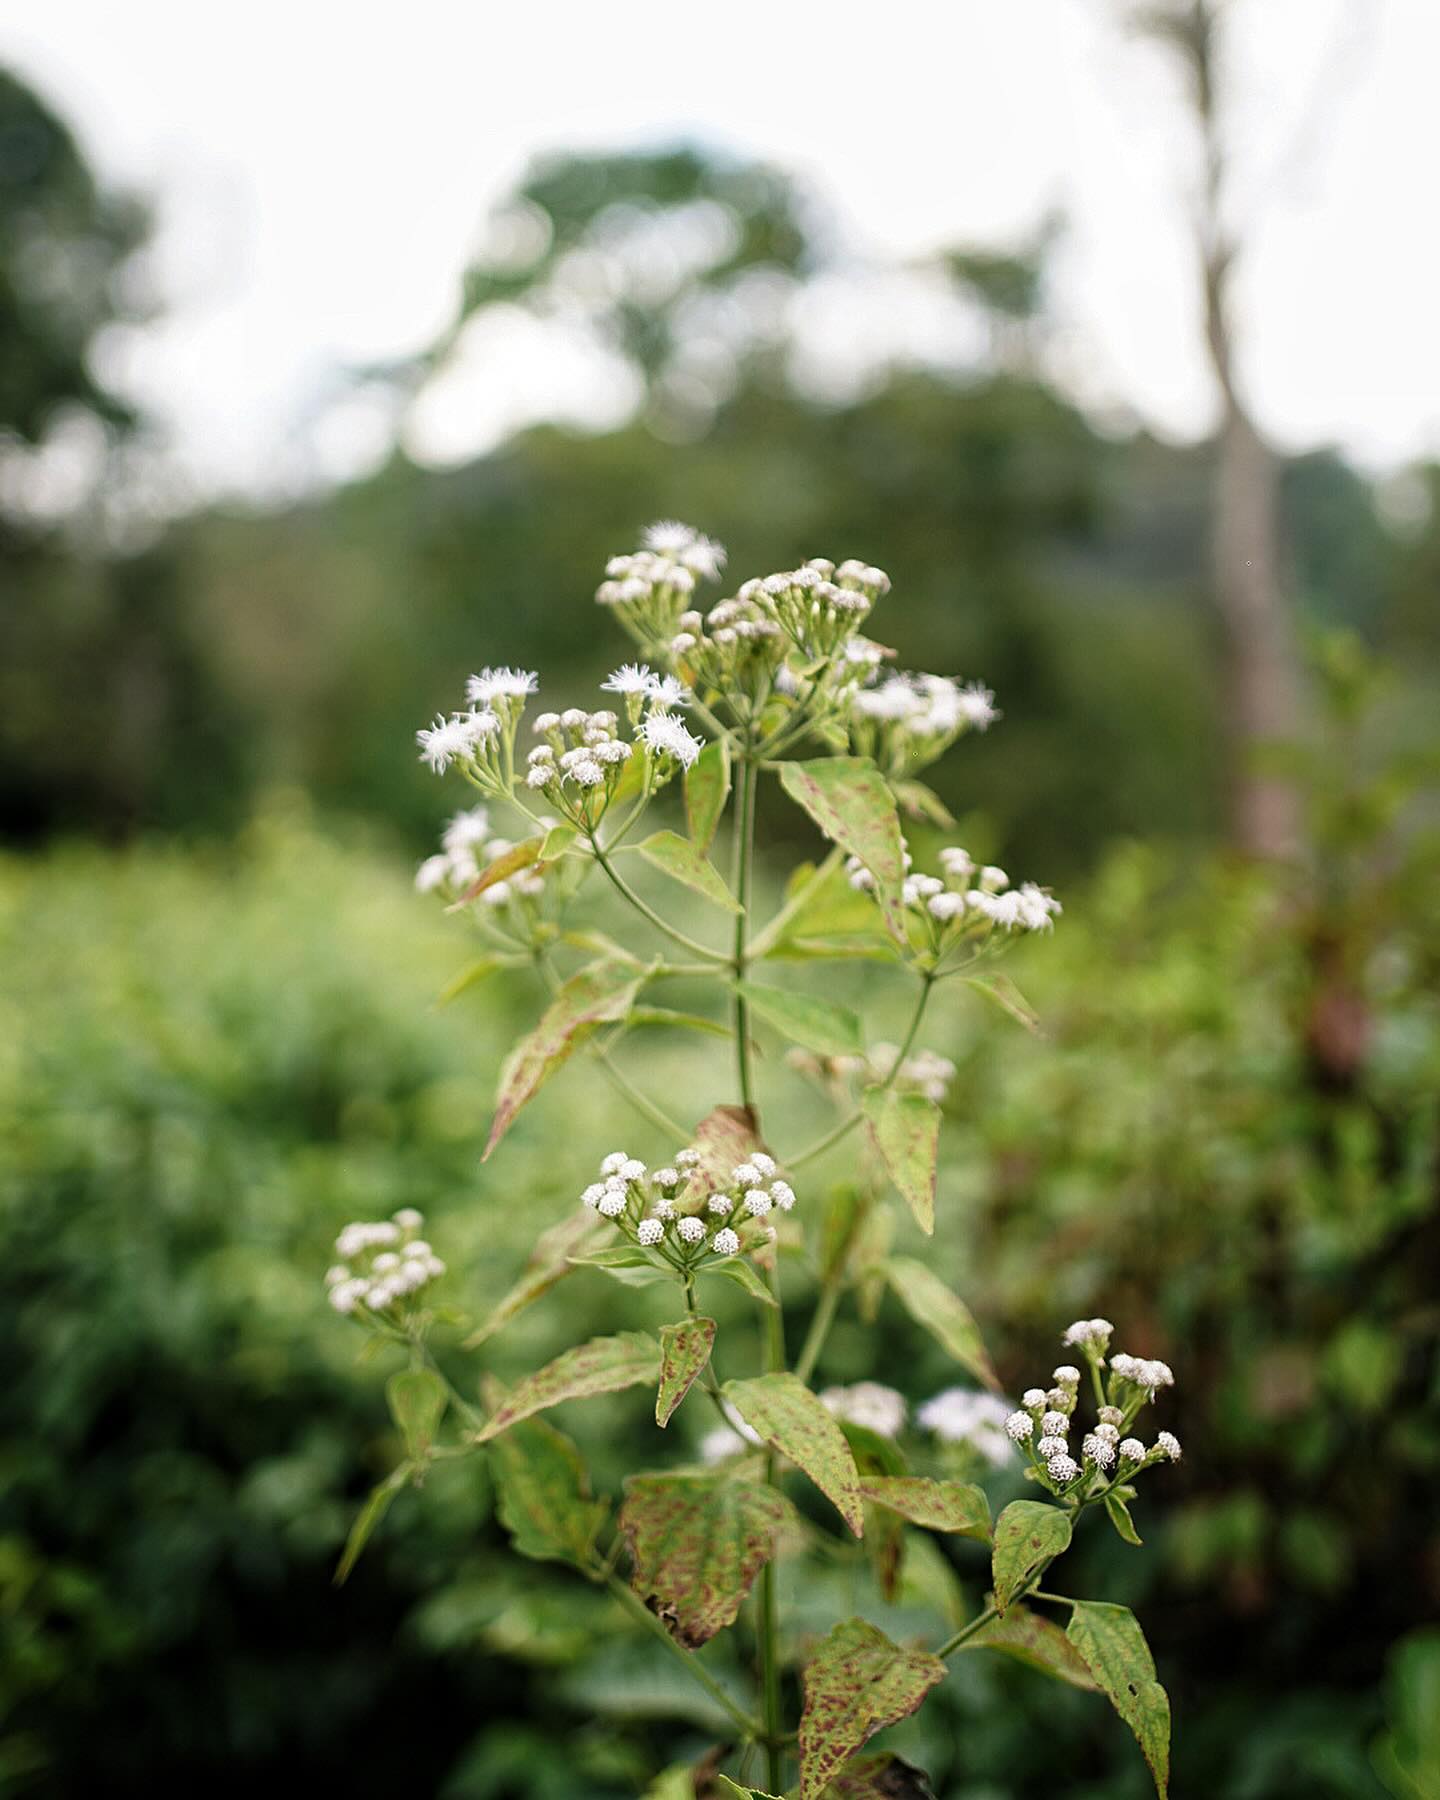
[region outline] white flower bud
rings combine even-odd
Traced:
[[[1034,1421],[1029,1413],[1022,1411],[1014,1411],[1007,1416],[1004,1423],[1005,1434],[1013,1441],[1019,1443],[1027,1440],[1034,1435]]]
[[[536,715],[532,728],[537,736],[557,729],[561,723],[560,715],[552,711],[546,711]]]
[[[684,1171],[692,1170],[700,1161],[699,1151],[692,1147],[686,1147],[677,1152],[674,1158],[674,1163],[677,1168]]]
[[[1080,1474],[1079,1465],[1067,1454],[1058,1454],[1051,1457],[1047,1464],[1048,1473],[1057,1486],[1066,1486]]]
[[[598,1207],[599,1203],[608,1191],[604,1183],[597,1182],[590,1185],[585,1189],[581,1197],[585,1207],[593,1209]]]
[[[1052,1377],[1056,1384],[1063,1387],[1073,1387],[1078,1386],[1080,1379],[1080,1371],[1072,1365],[1062,1365],[1054,1369]]]
[[[1022,1395],[1022,1404],[1026,1409],[1037,1410],[1044,1406],[1046,1397],[1044,1390],[1032,1388],[1025,1391]]]
[[[1037,1446],[1038,1452],[1042,1459],[1049,1459],[1066,1453],[1068,1449],[1067,1441],[1062,1437],[1048,1434],[1041,1437]]]
[[[607,1186],[598,1202],[598,1210],[604,1217],[613,1218],[620,1216],[626,1209],[626,1198],[623,1190]]]
[[[653,1183],[661,1187],[672,1188],[679,1184],[680,1177],[678,1171],[671,1166],[654,1171],[652,1178]]]
[[[408,1207],[397,1210],[393,1215],[393,1222],[403,1231],[412,1231],[419,1230],[423,1225],[424,1221],[423,1214],[415,1208]]]
[[[787,1212],[793,1208],[796,1202],[796,1197],[792,1188],[786,1181],[778,1179],[771,1183],[771,1197],[781,1210]]]
[[[324,1282],[327,1289],[332,1289],[351,1279],[351,1272],[349,1268],[343,1265],[334,1265],[325,1273]]]
[[[734,1255],[739,1250],[740,1242],[736,1233],[726,1226],[714,1235],[711,1246],[715,1253],[724,1256]]]
[[[1181,1446],[1177,1437],[1168,1431],[1163,1431],[1157,1434],[1155,1449],[1172,1462],[1176,1462],[1180,1460],[1182,1453]]]
[[[398,1267],[400,1263],[400,1258],[392,1252],[384,1252],[375,1257],[372,1266],[372,1272],[378,1274],[386,1274]]]
[[[637,1227],[637,1238],[640,1245],[651,1246],[660,1242],[664,1234],[664,1223],[658,1217],[647,1217],[640,1220]]]
[[[753,1188],[743,1196],[745,1208],[754,1217],[761,1218],[770,1212],[772,1204],[771,1195],[762,1188]]]
[[[703,1240],[706,1234],[704,1222],[696,1216],[685,1216],[678,1221],[677,1230],[684,1243],[694,1245]]]
[[[1144,1461],[1146,1456],[1146,1450],[1144,1444],[1138,1439],[1131,1437],[1121,1441],[1118,1447],[1118,1454],[1122,1460],[1137,1463]]]
[[[1046,1412],[1041,1420],[1040,1429],[1044,1435],[1065,1437],[1068,1433],[1070,1422],[1068,1415],[1062,1412],[1052,1410]]]
[[[710,1197],[708,1203],[708,1209],[711,1213],[721,1216],[729,1215],[734,1203],[728,1195],[717,1193]]]
[[[669,1220],[675,1216],[675,1207],[672,1199],[662,1195],[654,1201],[653,1210],[654,1216],[662,1220]]]
[[[1082,1442],[1082,1454],[1101,1468],[1108,1468],[1115,1462],[1115,1450],[1113,1445],[1092,1432],[1086,1435]]]
[[[1104,1406],[1099,1409],[1098,1416],[1103,1426],[1118,1427],[1124,1423],[1124,1414],[1122,1409],[1111,1406]]]
[[[630,1158],[623,1163],[617,1172],[626,1182],[638,1182],[644,1179],[646,1172],[646,1165],[637,1159]]]
[[[628,1153],[621,1151],[606,1154],[600,1165],[602,1175],[609,1176],[615,1174],[621,1170],[629,1159]]]
[[[767,1179],[775,1175],[777,1171],[777,1165],[774,1159],[764,1152],[757,1151],[751,1154],[749,1160],[759,1174],[762,1179]]]
[[[1051,1409],[1069,1414],[1076,1402],[1076,1396],[1073,1390],[1061,1387],[1054,1387],[1046,1393],[1046,1403]]]
[[[737,1187],[748,1188],[756,1186],[762,1178],[760,1170],[751,1162],[743,1162],[732,1170],[732,1181]]]
[[[1116,1426],[1108,1421],[1103,1421],[1097,1425],[1093,1434],[1096,1438],[1113,1445],[1118,1439],[1119,1434]]]

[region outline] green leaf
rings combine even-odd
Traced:
[[[644,1792],[643,1800],[695,1800],[695,1784],[693,1767],[688,1763],[673,1766],[661,1773]]]
[[[740,906],[714,867],[688,839],[673,831],[661,830],[635,847],[637,853],[654,867],[716,905],[734,913],[741,912]]]
[[[690,838],[696,851],[702,855],[709,851],[731,790],[730,748],[728,738],[722,737],[708,743],[686,773],[684,780],[684,800]]]
[[[517,1422],[563,1402],[654,1383],[660,1368],[660,1346],[645,1332],[634,1331],[594,1339],[561,1354],[538,1371],[518,1382],[476,1435],[475,1442],[485,1443],[500,1435]]]
[[[889,1175],[923,1232],[933,1235],[938,1144],[941,1118],[940,1107],[920,1093],[899,1091],[894,1085],[887,1088],[871,1087],[862,1096],[862,1107],[873,1141]]]
[[[928,1652],[901,1649],[871,1624],[857,1618],[837,1626],[819,1646],[802,1672],[804,1702],[799,1734],[802,1800],[818,1800],[852,1755],[877,1731],[916,1711],[931,1688],[945,1677],[945,1664]]]
[[[550,828],[543,839],[538,859],[548,862],[556,860],[563,856],[579,836],[577,828],[567,824],[556,824]]]
[[[583,930],[568,930],[562,933],[560,941],[568,947],[578,949],[594,955],[600,959],[626,965],[638,969],[644,966],[642,960],[616,941],[600,931],[587,929]]]
[[[593,1500],[583,1462],[575,1443],[544,1420],[534,1419],[522,1422],[491,1445],[489,1454],[497,1491],[497,1516],[511,1535],[516,1552],[534,1560],[560,1560],[585,1568],[592,1558],[595,1540],[608,1509],[604,1500]]]
[[[966,984],[985,995],[991,1002],[1033,1034],[1040,1035],[1039,1016],[1012,981],[1001,973],[982,977],[965,977]]]
[[[412,1461],[423,1462],[433,1444],[435,1433],[447,1405],[446,1387],[439,1375],[424,1367],[395,1372],[387,1383],[387,1398],[391,1413],[405,1440],[407,1452]]]
[[[725,1800],[725,1796],[739,1796],[741,1800],[782,1800],[782,1797],[769,1795],[761,1791],[739,1785],[724,1774],[717,1773],[714,1779],[719,1785],[721,1800]],[[694,1791],[692,1781],[691,1795]]]
[[[861,1477],[901,1477],[909,1474],[908,1465],[904,1456],[895,1442],[870,1428],[841,1417],[836,1418],[850,1447]]]
[[[823,1800],[935,1800],[934,1791],[924,1773],[888,1752],[879,1752],[851,1759],[825,1790]]]
[[[519,966],[523,959],[497,954],[488,954],[480,957],[465,967],[442,988],[435,1003],[438,1008],[448,1005],[465,992],[482,982],[501,969]]]
[[[989,1506],[984,1492],[976,1485],[949,1480],[940,1481],[919,1477],[861,1477],[859,1489],[866,1500],[896,1513],[921,1527],[989,1542],[991,1534]]]
[[[575,1252],[589,1240],[598,1238],[609,1230],[593,1212],[576,1210],[540,1235],[519,1279],[493,1309],[485,1321],[464,1340],[462,1349],[473,1349],[494,1335],[513,1318],[542,1296],[572,1270]]]
[[[904,876],[903,845],[894,798],[886,782],[869,758],[835,757],[782,764],[779,777],[786,792],[807,812],[827,838],[849,854],[857,856],[876,878],[875,895],[890,935],[898,945],[906,943],[906,922],[901,897]]]
[[[707,1264],[699,1271],[704,1276],[713,1275],[727,1280],[742,1288],[753,1300],[770,1307],[776,1307],[778,1303],[767,1285],[752,1265],[742,1257],[737,1256],[726,1260]]]
[[[851,887],[837,849],[817,868],[801,864],[788,883],[784,905],[751,943],[752,958],[773,957],[800,960],[840,956],[879,956],[892,961],[895,954],[872,897]]]
[[[957,821],[938,795],[924,783],[913,779],[900,779],[892,783],[897,802],[908,817],[930,823],[944,829],[954,828]]]
[[[733,1623],[759,1571],[774,1556],[778,1534],[793,1512],[783,1495],[761,1481],[713,1475],[676,1474],[628,1478],[619,1523],[634,1565],[630,1585],[680,1645],[693,1650]]]
[[[665,1028],[684,1029],[727,1038],[731,1035],[729,1026],[722,1021],[687,1012],[652,1006],[637,1006],[632,1008],[621,1026],[626,1032],[639,1028]]]
[[[535,836],[519,842],[488,865],[448,911],[452,911],[472,901],[489,888],[517,873],[540,859],[545,838]]]
[[[994,1391],[1000,1389],[977,1326],[967,1307],[926,1264],[913,1258],[892,1257],[885,1266],[890,1286],[917,1324],[929,1332],[955,1360]]]
[[[660,1272],[653,1256],[643,1248],[631,1243],[623,1243],[600,1249],[584,1257],[571,1259],[575,1266],[596,1268],[604,1270],[629,1269],[645,1269]]]
[[[1002,1618],[1025,1584],[1044,1570],[1069,1545],[1071,1538],[1071,1516],[1058,1506],[1036,1501],[1016,1500],[1004,1508],[995,1525],[992,1570],[995,1603]]]
[[[754,1012],[792,1041],[823,1056],[862,1055],[864,1051],[863,1027],[860,1018],[851,1010],[812,996],[742,981],[736,987]]]
[[[666,1326],[661,1329],[661,1365],[655,1415],[657,1425],[664,1428],[709,1360],[716,1332],[716,1321],[707,1317],[696,1316]]]
[[[1010,1606],[1004,1618],[993,1620],[960,1647],[961,1651],[984,1649],[1000,1651],[1075,1687],[1095,1692],[1096,1684],[1087,1667],[1061,1628],[1049,1620],[1018,1605]]]
[[[482,1161],[490,1156],[516,1116],[549,1077],[557,1071],[596,1025],[621,1020],[634,1002],[648,972],[612,961],[601,961],[579,971],[564,983],[532,1032],[520,1042],[505,1063],[499,1083],[495,1115]]]
[[[741,1417],[764,1440],[794,1463],[827,1495],[857,1538],[863,1535],[863,1512],[854,1457],[837,1423],[812,1391],[791,1372],[777,1372],[753,1379],[727,1382],[723,1391]]]
[[[343,1585],[352,1571],[368,1540],[387,1512],[395,1496],[409,1481],[413,1473],[412,1465],[408,1462],[401,1465],[371,1491],[352,1526],[333,1578],[336,1586]]]
[[[1105,1512],[1117,1533],[1127,1543],[1136,1547],[1142,1546],[1143,1542],[1135,1526],[1126,1500],[1115,1491],[1107,1493],[1103,1502]]]
[[[1133,1732],[1149,1766],[1160,1800],[1166,1800],[1169,1769],[1170,1712],[1168,1696],[1157,1680],[1154,1662],[1140,1625],[1128,1608],[1108,1603],[1075,1602],[1066,1635],[1114,1707]]]

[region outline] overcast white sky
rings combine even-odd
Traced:
[[[166,315],[115,352],[125,381],[164,422],[195,488],[268,486],[297,453],[298,428],[340,364],[413,350],[448,321],[459,273],[485,211],[538,150],[691,137],[774,158],[800,172],[837,211],[860,259],[910,256],[955,241],[1002,243],[1057,205],[1073,222],[1059,272],[1060,365],[1077,392],[1099,408],[1130,408],[1167,433],[1194,434],[1210,416],[1181,200],[1188,178],[1186,118],[1159,63],[1116,32],[1119,0],[892,0],[884,7],[746,0],[703,11],[645,0],[603,4],[340,0],[48,0],[25,11],[4,0],[0,52],[69,115],[104,176],[148,190],[159,208],[156,272]],[[1438,0],[1237,0],[1237,133],[1244,150],[1243,208],[1254,231],[1243,291],[1250,385],[1265,423],[1289,446],[1337,441],[1375,468],[1440,451],[1440,260],[1432,185],[1440,157]],[[526,407],[585,404],[586,371],[514,345],[415,424],[412,447],[436,461],[481,448]],[[304,439],[311,472],[362,466],[373,445],[353,412]]]

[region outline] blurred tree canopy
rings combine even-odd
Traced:
[[[977,809],[1025,865],[1062,879],[1117,833],[1202,841],[1219,831],[1225,808],[1224,693],[1205,571],[1213,449],[1170,447],[1139,431],[1100,430],[1046,375],[1043,353],[1046,258],[1057,224],[1005,252],[958,247],[940,265],[958,300],[977,309],[991,346],[978,360],[949,366],[896,357],[846,399],[822,399],[795,374],[794,301],[841,256],[829,224],[799,186],[775,168],[682,148],[542,160],[496,210],[462,286],[453,327],[414,364],[370,373],[405,397],[440,379],[461,333],[488,309],[511,307],[580,330],[632,372],[639,398],[630,422],[601,433],[538,424],[459,468],[423,469],[399,447],[373,476],[284,507],[215,507],[178,521],[139,557],[10,543],[3,568],[15,600],[0,623],[2,788],[12,834],[232,829],[272,785],[303,785],[324,805],[389,821],[420,844],[444,804],[413,760],[413,728],[427,712],[453,704],[459,674],[490,659],[543,666],[551,691],[592,681],[613,646],[589,600],[602,566],[651,516],[684,516],[729,543],[736,579],[778,559],[861,554],[891,571],[909,653],[929,667],[991,682],[1006,714],[1003,747],[979,742],[945,795],[959,814]],[[1405,537],[1387,523],[1367,482],[1335,455],[1320,452],[1285,464],[1280,495],[1301,613],[1405,646],[1417,697],[1432,693],[1438,642],[1424,587],[1439,532],[1434,506]],[[51,724],[79,679],[91,703],[59,742]]]

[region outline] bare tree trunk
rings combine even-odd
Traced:
[[[1294,740],[1301,725],[1301,695],[1294,631],[1286,598],[1280,544],[1277,462],[1239,392],[1230,299],[1238,248],[1224,219],[1227,166],[1218,87],[1218,15],[1225,0],[1165,0],[1142,11],[1142,26],[1177,53],[1188,75],[1201,138],[1204,176],[1196,231],[1204,285],[1206,343],[1221,403],[1212,507],[1213,581],[1225,638],[1228,721],[1232,760],[1232,832],[1240,849],[1270,860],[1294,854],[1301,837],[1300,803],[1294,784],[1278,772],[1257,767],[1257,751]]]

